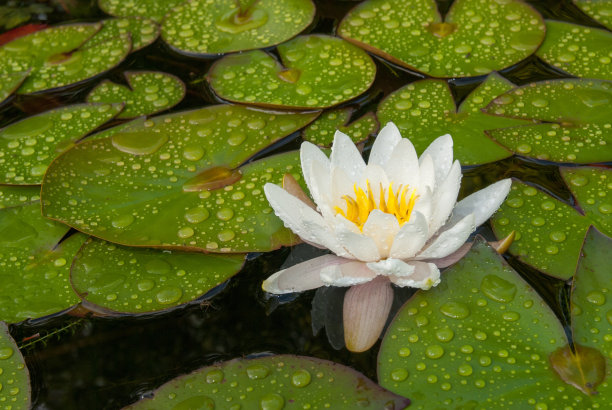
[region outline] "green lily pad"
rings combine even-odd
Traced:
[[[491,129],[514,126],[527,123],[526,121],[496,117],[482,113],[481,109],[497,96],[513,88],[513,84],[494,72],[466,98],[460,106],[456,108],[451,91],[445,81],[428,79],[414,82],[392,93],[382,101],[378,108],[377,115],[382,124],[392,121],[397,125],[404,137],[409,138],[419,153],[423,152],[431,142],[441,135],[448,133],[453,136],[454,156],[464,165],[473,165],[496,161],[512,155],[507,149],[492,141],[486,136],[485,131]]]
[[[612,161],[612,124],[609,113],[612,108],[612,82],[587,79],[563,79],[538,82],[516,88],[496,98],[484,109],[486,113],[512,118],[532,120],[535,124],[487,131],[489,136],[515,153],[528,157],[559,162],[580,163],[590,163]]]
[[[361,3],[349,12],[339,25],[338,35],[382,57],[402,66],[435,77],[466,77],[483,75],[516,64],[533,53],[544,39],[545,31],[544,21],[537,11],[521,1],[509,0],[491,2],[487,0],[458,0],[454,1],[444,19],[440,17],[435,0],[413,0],[408,7],[404,0],[370,0]]]
[[[98,43],[109,41],[129,34],[132,42],[132,51],[137,51],[153,43],[159,36],[161,29],[159,25],[152,19],[141,17],[131,17],[127,18],[120,18],[104,20],[102,29],[96,35],[92,40]]]
[[[116,118],[132,118],[144,115],[150,115],[171,108],[180,102],[185,96],[185,84],[178,78],[168,73],[149,71],[131,71],[124,74],[129,87],[106,80],[94,88],[87,97],[87,102],[125,103],[125,108]]]
[[[164,18],[162,29],[162,37],[175,51],[191,55],[213,55],[273,46],[288,40],[301,32],[312,22],[315,12],[315,7],[311,0],[266,0],[252,1],[248,7],[239,7],[236,1],[216,0],[192,0],[177,7]]]
[[[606,30],[593,28],[565,22],[555,21],[546,21],[547,31],[545,40],[535,54],[548,63],[569,74],[580,77],[612,80],[612,50],[610,46],[612,39],[612,33]]]
[[[573,0],[573,3],[577,5],[581,10],[608,28],[612,30],[612,1],[608,0]]]
[[[7,73],[0,76],[0,103],[2,103],[16,91],[31,72],[27,71],[21,71],[23,72]]]
[[[600,231],[612,237],[612,169],[593,167],[577,167],[575,168],[561,168],[561,173],[567,185],[572,192],[585,214]]]
[[[355,109],[349,107],[324,112],[319,118],[303,130],[302,135],[304,140],[322,147],[331,147],[334,137],[335,131],[338,130],[349,136],[354,143],[358,144],[365,141],[368,137],[377,133],[379,128],[379,124],[373,112],[369,112],[354,121],[349,123],[351,117]]]
[[[280,355],[251,359],[237,359],[202,368],[191,373],[177,378],[163,385],[154,392],[154,397],[139,401],[125,409],[173,409],[218,408],[253,410],[258,409],[307,408],[318,409],[330,408],[335,409],[402,409],[410,403],[409,399],[402,398],[383,389],[361,374],[350,368],[339,364],[315,358],[285,355]]]
[[[264,251],[295,243],[297,239],[272,212],[263,192],[265,182],[280,183],[284,174],[288,172],[300,178],[299,160],[296,153],[283,154],[240,165],[262,149],[303,127],[316,118],[318,113],[293,114],[253,110],[241,106],[221,105],[156,117],[143,122],[139,121],[108,138],[88,140],[75,146],[53,162],[45,176],[42,193],[44,214],[99,238],[125,245],[204,250],[216,252],[237,252]]]
[[[70,286],[69,278],[71,261],[87,236],[80,234],[73,235],[60,242],[69,229],[67,226],[45,218],[41,214],[39,201],[0,210],[0,320],[12,323],[31,318],[39,318],[68,309],[80,301]]]
[[[75,258],[71,272],[71,281],[74,289],[84,301],[94,305],[94,310],[101,308],[104,312],[127,313],[148,313],[163,310],[189,302],[203,295],[235,274],[241,269],[244,261],[244,255],[220,255],[123,247],[100,240],[90,239],[81,249]]]
[[[373,82],[376,72],[375,64],[364,51],[341,39],[324,35],[309,35],[298,37],[277,47],[282,62],[277,61],[272,55],[259,50],[225,56],[214,64],[208,74],[207,78],[216,94],[224,99],[236,102],[272,107],[287,107],[308,109],[330,107],[349,100],[365,92]]]
[[[106,0],[98,0],[98,4],[101,9],[108,14],[119,17],[140,16],[147,17],[159,22],[164,16],[168,12],[185,1],[185,0]]]
[[[0,209],[22,205],[26,203],[40,200],[40,186],[20,186],[0,185]]]
[[[0,387],[0,405],[3,409],[20,410],[27,410],[31,408],[31,391],[28,370],[26,366],[25,361],[13,339],[11,337],[7,325],[0,321],[0,370]]]
[[[552,371],[548,356],[554,351],[568,344],[564,330],[552,311],[535,291],[491,248],[480,239],[465,257],[446,272],[440,285],[428,291],[418,291],[402,308],[389,327],[384,337],[378,359],[378,375],[381,386],[412,399],[412,407],[419,409],[444,408],[515,408],[519,409],[574,408],[589,408],[589,397],[566,384]]]
[[[40,184],[43,176],[48,166],[56,157],[94,129],[116,116],[124,106],[120,104],[78,104],[54,109],[25,119],[12,124],[0,130],[0,182],[8,184]]]
[[[505,237],[513,231],[517,233],[509,251],[522,261],[533,266],[544,273],[563,279],[568,279],[574,274],[585,234],[590,224],[589,220],[570,206],[534,187],[514,179],[509,195],[499,210],[492,218],[492,225],[495,235],[499,238]]]

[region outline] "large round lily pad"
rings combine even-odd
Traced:
[[[315,7],[311,0],[267,0],[249,1],[249,5],[241,6],[241,2],[222,0],[191,0],[174,9],[164,19],[162,29],[162,38],[176,51],[191,55],[211,55],[269,47],[283,42],[295,36],[305,29],[314,19]]]
[[[285,355],[279,355],[248,360],[238,359],[206,367],[175,379],[165,384],[155,391],[153,398],[141,400],[127,409],[171,409],[220,408],[249,410],[294,408],[298,409],[403,409],[409,404],[409,400],[386,391],[361,374],[346,366],[315,358]]]
[[[562,381],[552,370],[549,357],[554,351],[568,345],[563,327],[554,314],[533,288],[508,266],[496,252],[482,241],[478,241],[466,257],[444,273],[442,284],[430,290],[417,292],[402,308],[389,327],[384,337],[378,359],[378,375],[381,386],[412,399],[412,407],[419,409],[444,408],[510,408],[523,409],[590,408],[590,398]]]
[[[175,7],[186,1],[187,0],[102,0],[98,0],[99,7],[105,12],[111,15],[120,17],[137,16],[142,16],[150,18],[157,21],[161,21],[165,14]]]
[[[125,103],[125,109],[116,118],[132,118],[145,115],[150,115],[171,108],[180,102],[185,96],[185,85],[179,78],[167,73],[151,71],[129,71],[124,74],[129,87],[106,80],[94,88],[87,97],[87,101],[98,103]]]
[[[560,80],[549,80],[530,84],[516,88],[496,98],[484,109],[487,113],[506,117],[531,120],[535,123],[529,125],[486,131],[489,136],[515,153],[528,157],[559,162],[580,163],[606,162],[612,160],[612,123],[609,113],[612,108],[612,82],[588,79],[564,79]]]
[[[74,288],[81,298],[96,310],[124,313],[147,313],[164,310],[192,301],[223,282],[240,270],[244,261],[244,255],[225,255],[166,251],[120,246],[91,238],[81,249],[75,258],[71,271],[71,281]]]
[[[393,62],[434,77],[466,77],[482,75],[516,64],[533,53],[544,39],[545,25],[540,15],[532,8],[521,1],[455,0],[443,20],[434,0],[422,0],[412,1],[408,4],[402,0],[369,0],[362,3],[349,12],[339,25],[338,33],[341,37]]]
[[[375,135],[379,128],[379,124],[374,113],[370,112],[351,122],[350,119],[355,109],[349,107],[326,111],[320,117],[303,130],[302,135],[304,140],[323,147],[331,147],[336,130],[340,131],[349,136],[354,143],[358,144],[365,141],[371,135]]]
[[[149,45],[155,41],[159,35],[161,30],[160,26],[152,19],[141,17],[131,17],[127,18],[120,18],[104,20],[102,29],[96,35],[92,40],[99,42],[113,41],[115,39],[129,35],[132,43],[132,51],[136,51]]]
[[[546,21],[547,29],[545,41],[537,51],[536,55],[557,68],[574,76],[599,79],[612,80],[612,37],[612,33],[606,30],[593,28],[565,22],[555,21]]]
[[[608,28],[612,29],[612,0],[573,0],[573,3],[577,5],[581,10]]]
[[[46,216],[62,221],[82,231],[112,242],[128,245],[204,250],[218,252],[241,252],[270,250],[296,242],[296,238],[273,213],[263,193],[263,185],[267,182],[280,183],[284,174],[289,172],[300,178],[299,160],[296,153],[288,153],[241,165],[246,160],[262,149],[308,124],[318,113],[295,114],[266,112],[238,106],[222,105],[156,117],[146,121],[138,121],[107,138],[88,140],[74,147],[56,160],[46,173],[42,188],[43,211]]]
[[[260,50],[226,56],[215,63],[209,72],[207,77],[213,89],[218,96],[224,99],[237,102],[272,107],[321,108],[333,106],[349,100],[365,92],[373,82],[376,72],[375,64],[364,51],[341,39],[323,35],[309,35],[298,37],[277,47],[281,60],[277,61],[272,55]]]
[[[419,153],[423,152],[431,142],[441,135],[448,133],[452,135],[454,155],[464,165],[473,165],[496,161],[512,155],[510,151],[492,141],[486,136],[485,131],[491,129],[521,125],[528,122],[520,120],[496,117],[482,113],[481,109],[497,96],[513,88],[514,85],[499,75],[495,73],[488,76],[483,83],[468,95],[457,109],[450,89],[445,81],[428,79],[409,84],[390,94],[378,107],[377,116],[382,124],[392,121],[397,125],[403,136],[410,139]]]
[[[116,116],[122,110],[123,104],[78,104],[57,108],[25,119],[12,124],[0,130],[0,183],[13,184],[40,184],[43,176],[48,166],[56,157],[94,129]]]
[[[6,324],[0,321],[0,387],[0,408],[10,410],[27,410],[31,408],[31,392],[28,369],[25,364],[25,361],[16,344],[10,335]]]

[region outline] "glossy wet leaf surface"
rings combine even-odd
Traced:
[[[269,206],[262,189],[266,182],[280,183],[285,172],[301,178],[297,153],[282,154],[239,166],[247,159],[262,149],[306,125],[316,117],[318,113],[300,114],[268,113],[238,106],[223,105],[157,117],[143,122],[139,121],[108,138],[90,140],[79,144],[55,161],[45,176],[42,195],[45,214],[100,238],[126,245],[154,246],[187,249],[200,249],[216,252],[241,252],[269,250],[294,243],[296,239],[274,214]]]
[[[0,183],[20,185],[25,184],[40,184],[48,165],[59,155],[87,134],[114,117],[122,110],[122,104],[76,104],[53,109],[34,116],[28,117],[10,125],[0,130]]]
[[[24,360],[15,342],[10,335],[6,324],[0,321],[0,387],[0,405],[2,409],[19,410],[27,410],[31,408],[30,386],[29,373]]]
[[[397,125],[404,137],[410,139],[419,153],[423,152],[431,142],[441,135],[448,133],[453,137],[454,156],[464,165],[472,165],[496,161],[511,156],[511,152],[489,139],[485,134],[486,130],[520,125],[527,123],[521,120],[501,118],[482,113],[481,109],[497,96],[513,88],[513,84],[497,74],[491,74],[473,91],[468,95],[457,109],[450,89],[444,81],[431,79],[418,81],[407,85],[389,95],[378,107],[377,115],[382,125],[392,121]]]
[[[563,79],[538,82],[516,88],[496,98],[484,109],[487,113],[506,117],[533,120],[535,124],[489,131],[488,136],[519,155],[533,158],[566,163],[586,163],[603,162],[612,160],[612,121],[608,114],[612,108],[612,82],[587,79]]]
[[[445,272],[443,283],[428,291],[419,291],[404,305],[389,327],[384,337],[378,359],[378,375],[380,384],[392,391],[412,399],[412,407],[424,409],[435,408],[562,408],[566,406],[585,408],[586,395],[562,382],[554,373],[548,361],[549,354],[568,343],[563,328],[551,310],[535,291],[514,272],[493,249],[479,240],[464,259]]]
[[[143,71],[132,71],[124,73],[128,86],[106,80],[94,88],[87,97],[87,102],[102,103],[125,103],[124,109],[116,118],[132,118],[144,115],[150,115],[171,108],[182,100],[185,94],[185,87],[182,81],[173,75],[161,72]]]
[[[349,100],[365,92],[373,82],[376,72],[375,64],[364,51],[341,39],[323,35],[310,35],[298,37],[276,47],[282,61],[277,61],[272,55],[260,50],[226,56],[213,65],[207,76],[211,86],[217,95],[224,99],[236,102],[273,107],[322,108],[333,106]]]
[[[144,313],[165,310],[191,301],[200,297],[238,272],[243,265],[244,255],[223,255],[156,250],[143,248],[123,247],[100,240],[90,239],[81,249],[75,259],[71,272],[71,282],[76,292],[87,302],[94,305],[92,309],[122,313]]]
[[[359,4],[341,22],[338,31],[340,36],[364,48],[393,62],[434,77],[466,77],[482,75],[516,64],[534,52],[544,38],[545,26],[541,16],[533,9],[521,1],[455,0],[443,20],[434,0],[424,0],[412,1],[408,7],[403,0],[370,0]]]
[[[305,29],[313,20],[315,7],[311,0],[263,0],[250,2],[251,6],[239,7],[237,2],[222,0],[192,0],[181,5],[168,14],[164,20],[162,38],[176,51],[192,55],[205,54],[219,54],[268,47],[281,43],[295,36]]]
[[[98,0],[99,7],[105,12],[111,15],[120,17],[137,16],[147,17],[157,21],[161,21],[165,14],[175,7],[186,1],[184,0],[131,0],[127,1],[123,0]]]
[[[573,3],[577,5],[581,10],[608,28],[612,30],[612,1],[608,0],[573,0]]]
[[[136,51],[149,45],[155,41],[159,35],[161,30],[159,25],[152,19],[141,17],[132,17],[128,18],[120,18],[104,20],[102,29],[96,35],[94,39],[97,42],[115,41],[117,39],[129,35],[132,43],[132,51]]]
[[[10,207],[21,205],[29,202],[38,201],[40,198],[40,186],[27,186],[23,187],[19,186],[0,185],[0,209]]]
[[[30,318],[38,318],[62,311],[80,302],[69,283],[70,266],[72,259],[87,237],[81,234],[72,235],[61,242],[60,241],[68,231],[69,227],[42,217],[40,209],[40,203],[37,201],[23,205],[0,210],[0,320],[15,323]]]
[[[152,399],[145,399],[127,408],[130,409],[148,409],[171,408],[176,409],[209,408],[229,408],[228,403],[243,410],[256,409],[308,408],[317,409],[329,408],[402,409],[409,405],[409,400],[393,394],[381,388],[361,374],[350,368],[339,364],[319,359],[299,356],[279,355],[247,360],[243,359],[236,359],[200,369],[165,384],[156,390]]]
[[[612,80],[612,33],[606,30],[583,26],[571,23],[556,21],[546,21],[547,31],[545,40],[535,54],[546,62],[571,75],[579,77]]]
[[[21,71],[23,72],[7,73],[1,76],[0,77],[0,104],[2,103],[18,89],[29,74],[29,71]]]
[[[324,147],[331,147],[336,130],[344,133],[350,137],[353,142],[357,144],[363,142],[370,136],[376,134],[379,128],[379,124],[374,113],[370,112],[362,116],[351,121],[351,117],[354,111],[351,107],[344,108],[326,111],[302,132],[303,139],[319,146]]]

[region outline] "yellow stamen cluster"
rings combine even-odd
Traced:
[[[367,188],[365,191],[360,187],[354,186],[355,198],[347,195],[343,196],[347,206],[346,212],[339,207],[335,207],[336,213],[342,215],[356,225],[362,230],[365,223],[369,215],[373,210],[378,209],[384,212],[395,216],[400,226],[409,221],[413,209],[418,196],[413,188],[411,192],[408,186],[402,187],[402,185],[394,192],[392,182],[386,190],[380,185],[380,193],[378,203],[375,199],[369,181],[366,181]]]

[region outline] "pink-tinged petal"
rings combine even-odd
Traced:
[[[442,258],[437,259],[427,260],[427,261],[435,264],[439,268],[445,268],[452,265],[460,260],[468,253],[472,246],[474,242],[466,242],[457,250],[449,255]]]
[[[432,202],[433,209],[431,218],[429,222],[429,226],[430,232],[437,232],[444,224],[448,219],[452,212],[456,202],[460,187],[462,175],[459,161],[455,161],[450,169],[446,178],[442,180],[437,190],[434,194],[434,198]]]
[[[430,189],[434,193],[436,189],[435,171],[435,167],[432,159],[429,155],[425,155],[420,157],[419,162],[420,163],[418,193],[426,189]]]
[[[368,162],[369,165],[378,165],[384,168],[389,161],[396,145],[402,140],[402,138],[399,130],[395,124],[389,121],[380,131],[375,140],[371,150]]]
[[[299,199],[307,205],[314,210],[316,210],[316,205],[304,191],[301,186],[297,181],[291,174],[287,173],[283,175],[282,186],[283,189],[293,196]]]
[[[365,283],[370,281],[376,277],[376,273],[367,268],[366,264],[362,262],[350,260],[345,263],[327,266],[320,270],[320,278],[323,283],[328,286],[346,287]]]
[[[367,267],[374,272],[379,275],[385,276],[406,277],[411,276],[414,272],[415,266],[409,263],[407,263],[399,259],[389,258],[375,262],[367,263]]]
[[[303,142],[300,148],[300,158],[302,171],[307,186],[312,195],[313,190],[311,180],[311,164],[315,162],[322,166],[327,173],[329,173],[330,167],[330,161],[320,148],[309,142]]]
[[[394,183],[394,187],[397,188],[401,185],[413,188],[418,187],[420,178],[420,168],[418,158],[414,147],[408,139],[402,139],[396,146],[389,160],[384,168],[387,175],[391,178]]]
[[[268,200],[276,215],[282,220],[285,225],[306,242],[329,249],[338,255],[352,259],[352,256],[346,252],[336,239],[330,228],[325,222],[321,215],[309,207],[297,198],[291,195],[275,184],[267,183],[264,187],[264,191]]]
[[[511,179],[504,179],[493,184],[468,196],[462,200],[458,202],[453,210],[452,216],[447,225],[452,225],[457,221],[469,214],[474,214],[475,220],[475,226],[479,226],[489,219],[501,205],[510,191],[511,183]]]
[[[275,273],[264,281],[262,285],[263,290],[270,293],[279,294],[298,292],[314,289],[326,285],[320,278],[320,273],[323,268],[330,266],[336,266],[351,261],[332,255],[325,255],[311,259]]]
[[[436,184],[440,185],[447,175],[453,162],[453,140],[449,133],[439,137],[430,144],[422,154],[421,157],[430,156],[435,167],[435,174]]]
[[[373,239],[365,235],[348,230],[337,227],[336,233],[336,237],[341,246],[350,254],[352,259],[356,259],[365,262],[375,261],[380,259],[380,255],[377,246]]]
[[[428,221],[419,211],[413,211],[409,221],[402,226],[393,241],[389,255],[391,258],[406,259],[413,257],[421,250],[429,238]]]
[[[388,279],[379,277],[368,283],[361,285],[351,287],[345,295],[343,307],[343,319],[345,343],[348,350],[354,352],[363,352],[371,348],[377,341],[387,320],[393,301],[393,292]]]
[[[474,217],[471,213],[447,230],[443,231],[437,235],[431,244],[414,258],[418,260],[429,259],[436,259],[445,257],[456,251],[466,242],[470,235],[475,230]]]
[[[378,249],[378,252],[381,258],[386,258],[388,256],[395,237],[399,231],[400,227],[396,217],[393,215],[385,213],[375,208],[370,214],[366,222],[363,227],[363,233],[374,240]]]
[[[414,271],[412,275],[407,277],[403,276],[392,276],[388,278],[396,285],[402,287],[421,288],[419,289],[427,290],[434,286],[437,286],[440,282],[440,272],[436,265],[432,263],[413,261],[408,262],[414,266]]]
[[[331,168],[340,168],[344,170],[350,179],[356,182],[360,180],[366,165],[359,151],[353,141],[346,135],[340,131],[336,131],[332,147],[331,160]]]

